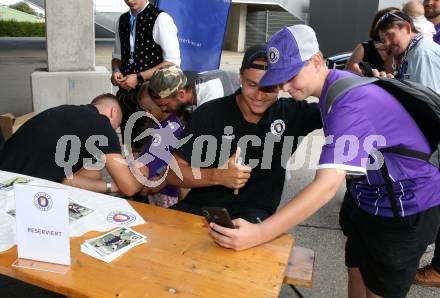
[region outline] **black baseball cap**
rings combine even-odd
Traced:
[[[267,60],[266,49],[266,44],[258,44],[253,46],[252,46],[246,50],[244,57],[243,57],[241,69],[245,69],[252,68],[263,70],[267,70],[269,68],[265,65],[257,64],[252,63],[257,59],[262,59]]]

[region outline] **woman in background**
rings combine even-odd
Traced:
[[[377,69],[379,71],[384,71],[387,73],[393,73],[395,68],[394,63],[394,59],[390,54],[387,48],[384,44],[380,42],[379,36],[375,29],[377,23],[382,16],[389,12],[396,12],[401,10],[395,7],[390,7],[378,11],[375,15],[372,22],[369,33],[370,40],[361,43],[357,45],[353,52],[351,57],[347,63],[345,69],[349,71],[358,71],[354,68],[354,64],[358,64],[361,62],[367,62],[373,69]]]

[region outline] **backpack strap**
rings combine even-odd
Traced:
[[[403,156],[410,157],[418,159],[425,161],[429,163],[431,155],[426,153],[414,150],[398,147],[388,147],[386,148],[381,149],[378,151],[397,154]]]
[[[356,76],[352,77],[347,77],[337,80],[331,84],[328,89],[325,101],[325,115],[330,111],[332,106],[337,99],[342,95],[354,88],[379,81],[379,79],[375,77],[367,77]],[[398,154],[404,156],[415,158],[425,161],[429,163],[433,163],[432,161],[433,157],[429,154],[423,152],[402,148],[394,147],[390,147],[379,150],[383,152],[388,152]]]
[[[381,167],[380,170],[385,183],[385,187],[387,191],[389,202],[390,200],[391,207],[393,214],[395,220],[399,220],[401,217],[398,210],[397,203],[398,203],[395,194],[393,186],[393,182],[391,180],[388,169],[386,165],[384,157],[381,158],[383,158],[383,162]]]
[[[325,102],[325,115],[329,112],[334,102],[342,95],[354,88],[368,84],[378,81],[378,78],[370,78],[358,76],[351,77],[351,76],[337,80],[330,85],[327,92]]]

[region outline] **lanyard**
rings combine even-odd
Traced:
[[[400,79],[404,79],[407,71],[408,66],[407,57],[408,54],[411,49],[414,48],[423,37],[423,35],[421,34],[417,34],[411,41],[404,53],[402,58],[399,70],[398,77]]]
[[[134,63],[134,55],[135,45],[135,41],[136,25],[136,17],[131,14],[130,15],[130,55],[129,63],[132,64]]]

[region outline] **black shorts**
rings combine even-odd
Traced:
[[[434,242],[440,223],[440,206],[434,207],[423,212],[399,219],[376,216],[366,213],[356,205],[347,191],[340,212],[340,223],[342,230],[347,238],[345,253],[345,262],[347,267],[355,267],[359,268],[365,284],[370,291],[383,297],[405,297],[413,282],[421,258],[429,244]]]

